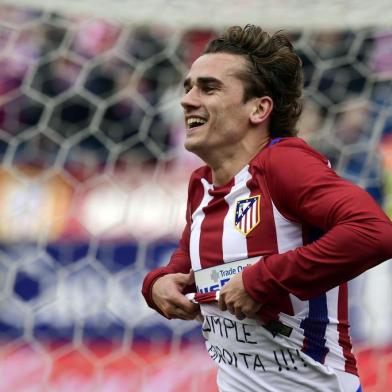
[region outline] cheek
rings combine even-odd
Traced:
[[[241,138],[242,132],[248,125],[249,119],[242,102],[243,101],[236,101],[214,107],[210,106],[210,122],[209,137],[213,138],[217,137],[220,138],[224,137],[228,141],[237,141],[239,137]]]
[[[219,115],[217,118],[219,122],[227,132],[231,132],[239,130],[247,127],[248,123],[248,117],[244,112],[239,109],[240,106],[232,105]]]
[[[243,137],[244,131],[244,125],[243,121],[239,121],[239,119],[235,117],[231,117],[230,119],[221,117],[216,119],[211,125],[208,137],[210,141],[217,141],[218,143],[229,144],[233,145],[238,143]]]
[[[234,104],[227,105],[223,107],[219,110],[216,110],[214,114],[214,118],[216,119],[216,122],[226,127],[230,127],[231,125],[240,123],[244,121],[244,115],[242,110],[240,104],[232,103]]]

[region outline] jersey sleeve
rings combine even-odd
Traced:
[[[152,308],[156,310],[161,313],[154,303],[152,299],[151,291],[153,283],[159,278],[167,274],[174,273],[188,273],[191,267],[189,252],[187,248],[187,240],[189,237],[189,228],[188,223],[185,228],[179,245],[172,255],[170,260],[167,266],[161,267],[153,270],[148,273],[144,279],[142,289],[142,293],[148,305]],[[191,287],[185,289],[184,293],[194,291],[196,290]]]
[[[283,303],[282,298],[287,298],[289,292],[302,300],[311,299],[330,289],[350,280],[361,273],[387,259],[392,257],[392,223],[372,198],[364,190],[336,175],[323,157],[309,147],[288,147],[276,145],[268,153],[264,168],[270,194],[275,205],[281,214],[289,220],[322,230],[324,234],[318,239],[308,244],[281,254],[270,255],[254,265],[245,269],[243,275],[244,288],[254,299],[263,304]]]
[[[155,305],[152,299],[151,290],[154,283],[158,278],[170,273],[189,273],[191,267],[191,263],[189,251],[190,230],[192,210],[191,201],[192,184],[194,183],[194,175],[191,177],[188,192],[188,196],[186,216],[186,224],[180,240],[179,245],[172,255],[169,262],[166,266],[155,269],[149,272],[144,279],[142,289],[142,293],[148,305],[149,306],[162,314],[158,308]],[[197,291],[194,286],[185,287],[184,293]]]

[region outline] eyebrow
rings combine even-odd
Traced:
[[[223,82],[220,80],[216,78],[212,77],[198,77],[196,80],[196,84],[199,85],[203,86],[204,85],[212,84],[218,87],[223,86]],[[187,88],[191,86],[192,85],[191,81],[191,77],[190,79],[189,77],[184,80],[184,88]]]

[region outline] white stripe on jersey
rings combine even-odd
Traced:
[[[213,198],[208,191],[214,187],[205,179],[203,177],[201,180],[204,189],[204,193],[203,198],[200,204],[194,212],[192,216],[192,220],[190,240],[189,249],[190,249],[192,268],[195,271],[201,269],[200,254],[200,242],[201,226],[205,216],[203,209]]]
[[[302,232],[302,226],[294,222],[287,220],[278,210],[274,204],[271,199],[272,204],[277,238],[278,252],[281,253],[294,249],[303,245]]]
[[[326,296],[329,322],[326,328],[326,333],[325,338],[327,339],[329,351],[326,356],[324,364],[330,365],[334,368],[344,370],[345,368],[345,360],[342,347],[338,344],[339,340],[338,323],[338,306],[339,286],[327,292]],[[282,216],[272,201],[272,204],[276,230],[278,249],[279,254],[303,245],[302,232],[301,225],[295,223],[288,220]],[[308,316],[309,311],[309,301],[303,301],[290,293],[290,297],[295,315],[300,318]],[[331,345],[332,342],[336,342],[333,348]]]
[[[223,260],[225,263],[237,260],[248,258],[247,242],[245,235],[239,231],[234,229],[235,225],[235,217],[236,205],[235,200],[249,197],[250,191],[244,184],[252,177],[248,170],[249,166],[247,166],[237,174],[234,179],[234,185],[229,194],[225,196],[225,200],[230,207],[228,212],[225,217],[223,227],[222,244]]]
[[[338,325],[339,322],[338,317],[338,309],[339,287],[335,287],[326,293],[329,323],[326,330],[326,338],[328,343],[328,347],[330,350],[327,354],[325,360],[325,364],[333,367],[337,369],[345,370],[345,359],[342,347],[338,344],[339,340],[339,336]],[[331,344],[336,341],[336,345],[331,348]],[[331,353],[334,351],[333,359],[331,361]],[[336,354],[338,354],[338,358]]]
[[[256,202],[257,203],[253,203],[252,208],[252,213],[251,218],[252,216],[251,225],[253,225],[257,220],[257,214],[258,210],[259,206],[258,208],[258,203]]]
[[[285,218],[279,211],[271,200],[273,211],[277,241],[278,249],[278,254],[294,249],[303,245],[302,230],[302,226],[299,224],[290,221]],[[290,294],[290,298],[293,306],[294,314],[301,316],[306,316],[309,310],[308,301],[302,301],[294,295]]]

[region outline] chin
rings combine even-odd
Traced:
[[[187,137],[185,140],[184,145],[185,149],[191,152],[193,152],[198,149],[198,146],[200,149],[200,142],[199,144],[196,140],[192,140],[192,138]]]
[[[202,143],[197,143],[192,141],[188,141],[186,140],[184,144],[185,149],[190,152],[198,156],[198,157],[202,159],[203,153],[205,149],[203,147]]]
[[[191,143],[185,143],[184,146],[187,151],[195,153],[197,150],[197,148]]]

